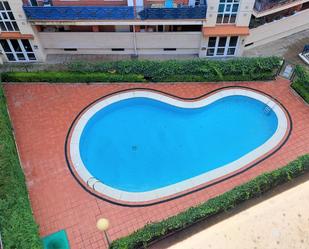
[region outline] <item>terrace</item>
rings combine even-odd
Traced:
[[[243,202],[261,195],[278,185],[291,180],[309,171],[309,156],[301,157],[287,166],[281,167],[299,156],[308,153],[309,131],[308,108],[300,97],[291,90],[289,80],[276,76],[281,67],[280,58],[266,58],[240,59],[233,61],[194,60],[190,61],[147,61],[81,63],[58,66],[69,71],[9,72],[0,74],[4,83],[0,88],[0,121],[0,134],[4,139],[0,140],[0,174],[1,183],[0,196],[4,198],[0,209],[3,219],[0,219],[3,244],[9,248],[42,248],[40,236],[44,241],[60,233],[68,238],[67,248],[107,249],[138,248],[140,244],[146,246],[165,236],[195,223],[231,209]],[[251,97],[260,96],[262,106],[246,108],[247,114],[254,118],[259,117],[258,128],[252,135],[270,130],[264,128],[271,127],[281,131],[284,126],[284,137],[270,147],[262,146],[267,152],[239,169],[216,179],[206,181],[195,187],[167,196],[145,202],[130,199],[131,203],[121,199],[116,200],[104,194],[99,195],[99,181],[83,180],[83,171],[70,167],[79,151],[74,140],[81,125],[80,121],[100,104],[106,104],[124,99],[126,93],[134,94],[132,100],[145,101],[146,98],[136,98],[137,94],[148,94],[147,101],[156,96],[178,105],[182,104],[181,119],[191,125],[189,118],[197,115],[187,115],[189,111],[202,111],[198,105],[220,96],[228,90],[233,98],[236,91],[251,93]],[[183,173],[193,172],[197,164],[192,161],[198,154],[204,163],[213,153],[207,152],[216,146],[217,159],[225,157],[233,149],[238,149],[239,137],[234,134],[247,117],[235,118],[221,124],[221,132],[216,132],[202,121],[194,130],[178,121],[172,126],[166,126],[169,116],[161,119],[157,116],[158,123],[149,120],[156,115],[148,115],[148,119],[138,111],[135,115],[130,114],[121,122],[114,118],[102,132],[108,132],[106,138],[94,137],[83,141],[98,141],[102,150],[89,150],[100,156],[99,170],[106,176],[111,171],[111,184],[146,179],[146,187],[167,178],[172,180],[180,168],[180,163],[185,162]],[[147,174],[138,178],[139,171],[135,170],[134,159],[143,148],[147,148],[159,161],[152,160],[148,167],[140,167]],[[104,217],[109,220],[108,239],[98,230],[97,221]],[[194,136],[199,139],[205,133],[208,139],[201,139],[203,145],[192,151],[188,138]],[[231,117],[231,104],[211,117]],[[217,139],[219,133],[231,137],[232,146],[226,146],[222,139]],[[132,172],[128,177],[114,165],[119,162]],[[288,122],[275,125],[272,110],[276,112],[277,117]],[[170,149],[164,141],[179,141],[182,146],[174,146]],[[152,135],[146,140],[137,140],[142,132]],[[168,164],[172,172],[167,172],[168,167],[162,167],[164,160],[174,160]],[[217,137],[205,150],[210,137],[207,132]],[[305,77],[297,76],[300,84],[307,82],[305,73]],[[172,156],[176,148],[184,148],[182,153]],[[252,131],[251,126],[245,126],[239,132]],[[242,135],[243,144],[254,141]],[[132,106],[146,107],[143,101],[136,105],[126,105],[125,108]],[[57,239],[48,248],[60,247]],[[117,240],[143,227],[145,227],[129,237]],[[110,155],[114,164],[103,162]],[[160,146],[154,145],[152,137],[160,141]],[[122,160],[127,151],[132,159]],[[184,154],[189,160],[176,161]],[[43,82],[68,82],[63,84],[38,83]],[[154,109],[165,111],[166,104]],[[302,234],[298,241],[304,244],[305,238]],[[230,66],[237,64],[242,73]],[[153,174],[163,169],[158,178]],[[238,99],[234,103],[243,108]],[[98,82],[123,82],[102,84]],[[117,137],[127,140],[118,142]],[[130,118],[134,125],[129,127]],[[25,82],[17,85],[11,82]],[[202,147],[202,152],[194,153]],[[15,150],[15,137],[18,150]],[[167,130],[161,133],[161,127]],[[179,126],[182,132],[176,132]],[[138,183],[130,186],[142,186]],[[119,132],[126,132],[125,137]],[[108,246],[109,239],[113,245]],[[158,124],[151,129],[152,124]]]
[[[67,168],[63,154],[63,145],[67,130],[75,116],[84,106],[101,96],[117,91],[134,87],[140,87],[140,84],[79,84],[74,86],[66,84],[5,84],[5,91],[8,98],[8,105],[12,118],[18,146],[28,183],[32,183],[29,187],[29,193],[35,218],[39,225],[41,236],[45,236],[65,228],[72,249],[81,248],[97,249],[107,248],[104,238],[96,228],[96,220],[102,216],[109,218],[111,226],[108,232],[111,240],[127,235],[149,222],[160,221],[225,192],[263,172],[273,170],[292,160],[297,156],[308,152],[308,110],[301,100],[290,91],[288,81],[281,79],[276,81],[268,82],[200,84],[153,84],[147,83],[146,87],[153,88],[186,97],[195,97],[227,85],[243,85],[252,87],[268,93],[281,101],[293,114],[293,134],[284,147],[273,156],[252,169],[230,179],[221,184],[215,185],[185,197],[153,206],[136,208],[114,205],[94,197],[83,190],[74,180]],[[35,113],[30,120],[29,113]],[[51,116],[54,122],[49,121]],[[80,98],[82,92],[83,98]]]
[[[300,7],[301,9],[301,5],[307,1],[305,0],[257,0],[255,2],[253,16],[258,17],[269,15],[286,9],[293,8],[293,6],[296,10]]]
[[[176,4],[170,6],[157,4],[153,4],[141,7],[133,6],[32,6],[26,5],[23,7],[28,19],[32,21],[38,20],[43,21],[49,21],[86,20],[155,20],[192,19],[205,19],[206,17],[207,5],[191,6]]]

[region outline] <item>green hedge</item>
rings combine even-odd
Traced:
[[[295,79],[291,86],[308,104],[309,102],[309,72],[303,67],[299,65],[297,65],[295,69]]]
[[[5,82],[53,82],[72,83],[77,82],[81,83],[96,82],[141,82],[145,81],[143,75],[127,74],[123,75],[119,74],[106,73],[96,72],[91,73],[71,72],[66,72],[44,71],[38,72],[10,72],[2,73],[2,81]]]
[[[275,70],[279,69],[281,59],[277,57],[269,57],[265,58],[242,58],[226,60],[209,60],[205,59],[185,60],[150,61],[136,60],[125,61],[105,62],[98,62],[94,63],[80,62],[73,63],[68,65],[69,69],[74,72],[110,72],[122,74],[126,74],[130,73],[135,74],[144,75],[145,79],[150,81],[157,82],[182,81],[221,81],[226,79],[229,80],[229,77],[234,76],[233,80],[248,80],[248,78],[254,77],[254,79],[259,79],[259,74],[263,74],[261,79],[265,80],[265,74],[267,74],[267,79],[273,78]]]
[[[2,87],[0,84],[0,231],[5,249],[39,249],[43,248],[38,232],[38,227],[34,220],[28,197],[24,176],[21,168],[16,150],[11,126],[6,107],[6,103]]]
[[[273,188],[294,178],[306,172],[309,172],[309,153],[291,162],[286,166],[268,173],[265,173],[246,183],[237,187],[198,206],[190,208],[183,212],[160,222],[149,224],[126,237],[116,240],[112,242],[111,249],[137,249],[135,248],[145,247],[155,240],[167,235],[175,231],[188,227],[198,221],[228,210],[247,200],[257,197]]]
[[[204,59],[186,60],[151,61],[141,60],[120,61],[108,62],[77,62],[66,65],[68,72],[43,71],[33,72],[7,72],[2,74],[2,80],[5,82],[35,82],[39,81],[56,82],[140,82],[144,81],[151,82],[192,82],[197,81],[201,82],[222,81],[239,81],[262,80],[268,80],[273,79],[281,63],[281,59],[277,57],[268,57],[264,58],[242,58],[226,60],[208,60]]]

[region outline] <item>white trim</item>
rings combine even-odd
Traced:
[[[228,2],[225,0],[225,2],[220,2],[219,0],[218,6],[218,10],[217,17],[218,19],[218,15],[222,15],[222,19],[221,22],[217,22],[217,20],[216,19],[216,24],[233,24],[237,23],[237,18],[239,11],[240,7],[240,3],[241,4],[239,0],[232,0],[232,2]],[[232,15],[236,15],[235,20],[234,22],[231,22],[231,17]],[[238,6],[237,11],[233,11],[233,6],[237,4]],[[224,5],[224,8],[222,12],[219,12],[220,8],[220,5]],[[225,16],[228,15],[228,22],[224,22],[224,16]],[[230,6],[230,11],[226,10],[228,5]]]
[[[299,53],[299,57],[307,64],[309,65],[309,59],[308,61],[309,53],[309,52],[304,55],[301,53]],[[308,56],[305,56],[306,55]]]
[[[4,1],[0,1],[0,3],[2,3],[4,10],[0,10],[0,15],[1,19],[0,22],[5,26],[5,30],[1,30],[0,28],[0,31],[5,32],[14,32],[19,31],[19,28],[17,22],[15,18],[15,16],[10,6],[10,5],[9,1]],[[10,24],[13,30],[9,30],[7,23],[11,23]],[[5,2],[8,4],[9,8],[8,10],[5,6],[4,3]],[[10,18],[9,14],[10,12],[13,17],[13,19]],[[17,27],[17,30],[14,26],[13,23],[15,23]],[[6,17],[6,18],[3,17],[7,16]]]
[[[80,178],[90,187],[96,191],[108,197],[122,201],[133,202],[143,202],[150,201],[178,193],[211,181],[240,169],[262,156],[276,147],[281,142],[285,135],[288,127],[288,121],[284,112],[280,106],[268,97],[258,93],[249,90],[239,89],[233,89],[223,90],[201,100],[191,102],[175,99],[155,92],[135,90],[118,94],[102,100],[90,107],[86,112],[81,115],[74,128],[69,142],[70,146],[69,154],[74,168]],[[218,168],[194,177],[165,187],[150,191],[142,192],[129,192],[116,189],[96,180],[88,171],[81,159],[79,149],[79,143],[82,132],[87,123],[99,110],[119,101],[136,97],[144,97],[160,101],[177,107],[186,108],[198,108],[206,106],[222,98],[233,95],[238,95],[250,97],[260,101],[272,108],[278,119],[278,126],[274,134],[265,143],[237,160]]]
[[[6,55],[7,61],[11,63],[18,62],[33,62],[37,61],[37,59],[33,48],[30,40],[26,39],[0,39],[6,41],[8,45],[11,50],[11,52],[5,52],[3,48],[2,49],[3,53]],[[22,40],[28,40],[29,43],[32,50],[32,52],[27,52],[23,43],[22,44]],[[21,49],[21,51],[17,53],[13,46],[11,41],[13,40],[16,40]],[[14,56],[15,60],[16,61],[10,61],[8,58],[8,54],[12,54]],[[19,59],[17,54],[23,54],[25,60],[23,60]],[[35,60],[30,60],[29,58],[29,54],[34,54]],[[0,47],[1,49],[1,45]]]
[[[141,21],[137,20],[136,21],[132,20],[128,21],[124,20],[114,21],[116,20],[87,20],[67,21],[63,20],[55,21],[29,20],[29,22],[33,25],[46,25],[59,26],[72,25],[79,26],[100,25],[121,25],[119,26],[126,25],[146,25],[144,26],[151,25],[202,25],[204,21],[200,20],[186,20],[181,20],[145,20]]]
[[[207,42],[207,49],[205,50],[206,56],[206,57],[210,58],[219,57],[233,57],[237,55],[239,46],[240,36],[209,36]],[[209,39],[214,37],[216,38],[216,42],[215,47],[208,47],[209,43]],[[235,46],[230,46],[230,41],[231,37],[237,37],[237,41]],[[219,42],[221,38],[223,38],[226,37],[226,42],[224,47],[222,46],[219,47]],[[207,55],[207,51],[210,49],[214,49],[214,54],[212,55]],[[234,54],[230,55],[227,54],[229,49],[235,49]],[[216,53],[218,53],[218,49],[224,49],[224,50],[223,54],[219,55]]]

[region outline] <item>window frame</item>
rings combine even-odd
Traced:
[[[1,47],[6,57],[8,62],[14,63],[23,62],[36,62],[37,60],[37,58],[30,40],[26,39],[0,39],[1,41],[5,41],[7,43],[8,47],[11,51],[9,52],[4,50],[4,49],[1,43],[0,42],[0,47]],[[12,41],[17,41],[17,43],[19,46],[21,50],[22,51],[16,51],[12,43]],[[32,51],[27,51],[25,45],[22,41],[23,40],[27,40]],[[8,55],[12,55],[14,59],[15,60],[10,60]],[[20,59],[21,57],[22,55],[25,59],[24,60]],[[32,54],[33,56],[33,57],[31,56]],[[30,59],[33,58],[35,59]]]
[[[237,21],[238,13],[240,5],[240,0],[220,0],[218,7],[218,10],[216,22],[218,24],[235,24]],[[235,11],[234,7],[237,6],[236,11]]]
[[[214,36],[212,37],[208,37],[206,51],[206,57],[232,57],[237,55],[238,50],[238,46],[240,39],[240,37],[238,36]],[[215,46],[210,46],[209,48],[209,40],[212,39],[216,38],[215,42]],[[235,45],[231,46],[230,43],[231,39],[237,37],[237,40]],[[225,38],[226,38],[225,45],[223,46],[219,46],[220,40],[224,39]],[[234,53],[232,54],[228,54],[228,52],[232,49],[234,49]],[[223,52],[221,54],[220,50],[221,52],[223,48]],[[218,52],[219,50],[219,54]]]
[[[0,29],[3,32],[16,32],[20,31],[20,30],[15,17],[11,8],[8,1],[0,1],[0,6],[2,6],[0,10]],[[1,27],[4,27],[4,29],[2,28]]]

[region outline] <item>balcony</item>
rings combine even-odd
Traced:
[[[253,15],[257,17],[259,17],[271,14],[290,8],[301,5],[302,4],[306,2],[308,0],[256,0],[255,2]]]
[[[179,5],[168,8],[163,6],[152,5],[150,6],[141,7],[129,6],[58,6],[24,6],[23,8],[29,21],[62,21],[103,20],[162,20],[185,19],[205,19],[206,17],[207,5],[193,6],[195,7]]]
[[[246,44],[253,44],[245,48],[250,49],[282,38],[301,31],[308,29],[309,21],[309,8],[301,11],[294,14],[295,15],[286,16],[283,18],[266,23],[262,25],[258,25],[252,26],[255,28],[250,29],[250,36],[246,40]]]

